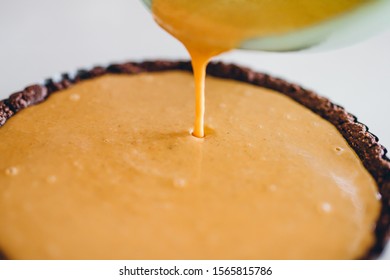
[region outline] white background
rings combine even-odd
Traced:
[[[29,84],[39,82],[46,78],[62,72],[68,72],[83,67],[132,60],[154,59],[158,58],[187,59],[188,55],[182,46],[159,28],[153,21],[150,14],[138,0],[20,0],[0,0],[0,99],[7,97],[10,93],[17,91]],[[369,126],[370,130],[380,138],[382,145],[390,147],[390,120],[388,109],[390,102],[390,30],[367,41],[347,48],[321,53],[287,53],[281,54],[240,51],[231,52],[218,58],[224,61],[233,62],[295,82],[315,91],[341,105],[358,117],[360,121]],[[390,250],[383,257],[390,260]]]

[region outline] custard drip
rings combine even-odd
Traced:
[[[292,1],[286,0],[212,0],[153,0],[152,8],[155,19],[159,25],[184,44],[191,56],[194,71],[195,87],[195,118],[193,135],[197,137],[204,137],[204,119],[205,109],[204,82],[205,72],[208,61],[217,55],[237,47],[246,40],[287,33],[302,28],[314,25],[333,18],[349,11],[363,4],[370,2],[369,0],[327,0],[323,1],[303,0],[296,0]]]

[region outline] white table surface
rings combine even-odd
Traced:
[[[29,84],[39,82],[58,73],[70,71],[83,67],[124,61],[162,58],[167,59],[188,59],[188,55],[182,46],[159,28],[153,21],[150,14],[138,0],[69,0],[65,1],[45,0],[0,0],[0,99],[7,97],[11,93],[17,91]],[[382,145],[390,147],[390,119],[388,110],[390,102],[390,31],[348,48],[320,53],[287,53],[279,54],[248,51],[234,51],[223,55],[216,59],[243,65],[296,82],[329,98],[357,116],[359,120],[369,126],[370,130],[380,138]],[[382,258],[390,259],[390,245]]]

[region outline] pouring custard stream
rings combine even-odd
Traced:
[[[322,1],[304,0],[291,1],[285,0],[234,0],[230,1],[222,0],[216,0],[212,1],[206,0],[189,1],[185,0],[153,0],[152,9],[155,19],[160,26],[183,43],[191,56],[195,83],[195,119],[193,135],[200,138],[204,137],[204,123],[205,101],[204,91],[206,66],[212,57],[238,47],[243,42],[249,39],[288,33],[292,31],[314,25],[341,15],[371,1],[367,0],[326,0]]]

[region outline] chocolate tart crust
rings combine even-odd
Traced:
[[[390,159],[386,156],[387,150],[378,141],[377,137],[371,133],[365,125],[359,122],[355,116],[347,112],[344,108],[333,103],[329,100],[299,86],[274,77],[232,64],[227,64],[219,62],[213,62],[208,65],[207,74],[219,78],[236,80],[277,91],[291,98],[309,109],[334,125],[339,131],[359,157],[366,168],[376,181],[381,195],[382,209],[375,228],[376,242],[362,259],[373,259],[377,258],[390,238]],[[44,101],[52,94],[67,88],[81,81],[94,78],[109,73],[133,75],[144,72],[152,72],[178,70],[192,72],[191,62],[187,61],[147,61],[143,62],[130,62],[122,64],[113,64],[106,67],[95,67],[89,70],[80,70],[73,76],[64,73],[59,80],[47,79],[44,84],[38,84],[30,86],[19,92],[14,93],[7,99],[0,101],[0,127],[4,125],[8,119],[23,109]],[[0,251],[0,259],[6,259],[5,254]]]

